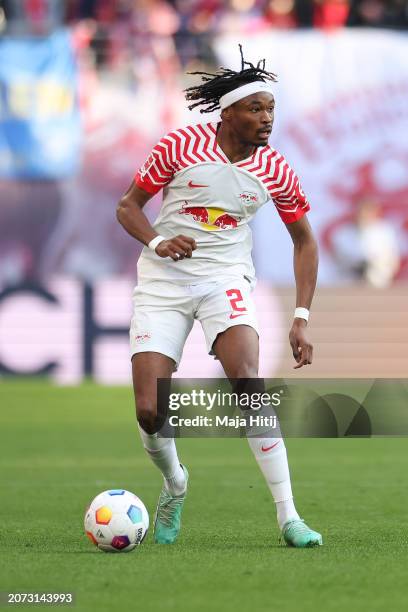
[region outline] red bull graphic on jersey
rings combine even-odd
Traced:
[[[195,206],[190,205],[186,200],[181,210],[179,210],[179,214],[189,215],[195,222],[199,223],[202,228],[208,231],[216,231],[226,229],[236,228],[242,217],[232,216],[224,211],[223,209],[213,207]]]

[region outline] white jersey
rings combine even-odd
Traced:
[[[153,227],[161,235],[168,239],[180,234],[194,238],[198,246],[190,258],[175,262],[170,258],[161,258],[145,246],[138,262],[138,282],[164,279],[187,284],[192,284],[220,276],[246,276],[252,280],[255,276],[251,255],[252,237],[248,224],[259,208],[272,199],[284,223],[292,223],[301,218],[310,208],[298,178],[281,154],[269,146],[260,147],[248,158],[235,163],[230,162],[216,141],[217,123],[208,123],[178,129],[164,136],[153,149],[149,157],[135,177],[136,185],[153,195],[163,188],[163,204]]]

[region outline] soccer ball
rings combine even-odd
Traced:
[[[145,506],[141,500],[131,492],[121,489],[116,489],[103,492],[95,497],[86,511],[84,521],[85,532],[89,539],[101,550],[105,552],[129,552],[142,543],[149,526],[149,516]]]

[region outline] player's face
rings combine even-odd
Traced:
[[[265,92],[259,92],[246,97],[232,105],[230,108],[230,124],[232,128],[241,142],[255,146],[264,146],[268,144],[268,139],[272,130],[274,119],[275,100],[272,94]]]

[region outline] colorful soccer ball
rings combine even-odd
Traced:
[[[149,516],[145,506],[141,500],[131,492],[121,489],[115,489],[102,492],[93,499],[85,514],[84,523],[86,535],[98,548],[106,552],[129,552],[142,543],[149,526]]]

